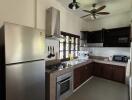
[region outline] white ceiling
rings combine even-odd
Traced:
[[[114,15],[116,14],[120,14],[123,13],[121,14],[132,11],[132,0],[78,0],[76,1],[80,3],[80,7],[79,9],[74,11],[68,8],[69,3],[73,2],[71,1],[73,0],[58,0],[65,8],[66,6],[66,9],[72,12],[76,15],[80,17],[86,15],[88,15],[86,14],[88,13],[81,11],[85,9],[86,10],[90,10],[92,9],[92,5],[93,3],[97,3],[97,8],[103,5],[106,5],[106,8],[102,11],[106,11],[110,12],[110,15],[103,16],[99,16],[98,19],[101,18]],[[85,21],[87,21],[91,20],[90,16],[83,19],[87,20]]]

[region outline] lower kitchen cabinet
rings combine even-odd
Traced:
[[[81,78],[80,82],[81,84],[87,80],[88,75],[87,71],[88,73],[88,69],[87,65],[83,66],[81,68]]]
[[[82,67],[82,71],[81,76],[82,76],[81,83],[83,83],[84,82],[92,76],[93,68],[93,63],[89,63],[91,64],[88,64]]]
[[[125,83],[125,74],[126,70],[125,67],[115,66],[113,66],[113,71],[114,69],[113,74],[113,80],[118,82]]]
[[[126,70],[124,66],[120,66],[108,64],[98,63],[91,63],[77,68],[75,69],[74,70],[74,89],[75,89],[79,86],[84,82],[89,79],[92,75],[95,76],[103,78],[110,80],[116,81],[121,83],[125,83],[125,74]]]
[[[87,71],[86,76],[87,74],[87,79],[91,77],[93,74],[93,63],[91,63],[87,65]]]
[[[75,89],[79,86],[89,78],[92,76],[93,68],[93,64],[91,63],[77,68],[75,69],[74,70],[74,89]]]
[[[107,64],[98,63],[94,63],[94,73],[93,71],[94,75],[94,76],[101,77],[106,79],[115,81],[123,83],[125,83],[125,71],[126,73],[125,68],[124,66],[119,66]]]
[[[78,67],[80,68],[76,68],[74,71],[74,89],[78,87],[81,83],[81,77],[82,67]]]
[[[113,69],[113,65],[102,64],[102,77],[106,79],[112,80]]]
[[[93,74],[95,76],[102,77],[102,64],[98,63],[94,63]]]

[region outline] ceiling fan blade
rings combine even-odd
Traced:
[[[86,15],[79,18],[82,18],[86,17],[92,14],[90,14]]]
[[[111,13],[107,12],[97,12],[99,13],[95,13],[98,14],[103,15],[107,15]]]
[[[91,11],[87,10],[82,10],[85,12],[91,13]]]
[[[97,9],[96,8],[96,12],[98,12],[104,9],[105,8],[107,7],[105,5],[101,7]]]

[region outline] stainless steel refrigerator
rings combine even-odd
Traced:
[[[130,55],[130,59],[129,64],[130,70],[129,83],[129,93],[130,99],[128,100],[132,100],[132,42],[131,42]]]
[[[4,23],[0,30],[0,100],[45,100],[45,63],[44,56],[45,36],[43,30],[40,30],[32,28],[14,24],[8,23]]]
[[[131,41],[130,54],[130,61],[129,59],[127,68],[129,68],[129,74],[130,72],[129,77],[129,100],[132,100],[132,43]],[[131,25],[131,30],[130,35],[130,39],[132,39],[132,23]]]

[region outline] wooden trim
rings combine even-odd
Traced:
[[[80,38],[80,36],[69,33],[61,31],[61,34],[66,36],[77,37],[75,38]]]
[[[80,36],[68,33],[64,32],[61,32],[61,33],[64,37],[69,36],[69,38],[70,40],[73,36],[74,40],[74,43],[71,43],[71,41],[68,42],[69,46],[69,48],[70,49],[66,50],[66,43],[67,45],[66,41],[64,42],[63,43],[63,50],[64,54],[63,59],[60,60],[64,61],[68,61],[69,59],[70,58],[66,58],[66,51],[69,51],[70,54],[71,52],[72,51],[74,52],[73,56],[74,54],[74,58],[78,58],[75,56],[75,51],[79,51],[80,37]],[[71,45],[74,45],[73,51],[72,49],[71,51]],[[77,37],[78,38],[78,42],[77,44],[75,40],[76,40]],[[77,50],[75,50],[76,45],[78,45],[78,46]],[[58,43],[60,44],[60,42]],[[60,46],[61,45],[59,45],[59,46]],[[59,51],[60,53],[60,50]],[[61,49],[61,51],[62,51],[62,50]]]

